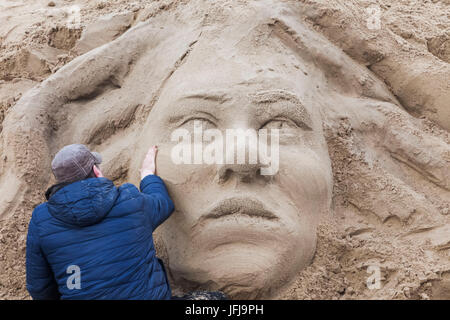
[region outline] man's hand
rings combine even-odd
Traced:
[[[157,146],[152,146],[147,153],[142,165],[142,167],[140,171],[141,173],[141,180],[146,176],[152,174],[156,174],[156,157],[158,150]]]

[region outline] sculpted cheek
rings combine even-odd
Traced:
[[[280,188],[288,195],[290,199],[299,210],[303,218],[316,222],[320,213],[327,211],[330,206],[332,186],[331,171],[328,159],[319,158],[314,151],[310,150],[302,149],[286,153],[281,157],[281,162],[280,171],[278,177]]]

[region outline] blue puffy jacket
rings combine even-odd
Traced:
[[[27,289],[33,299],[170,299],[171,292],[163,264],[155,255],[152,233],[159,225],[167,219],[174,209],[174,205],[168,194],[164,183],[158,176],[148,175],[140,183],[140,192],[133,184],[125,184],[116,189],[112,181],[105,178],[91,178],[75,182],[64,186],[52,194],[48,201],[36,207],[33,212],[28,231],[26,259]]]

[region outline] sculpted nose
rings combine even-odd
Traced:
[[[238,178],[242,182],[250,182],[254,179],[260,176],[260,164],[225,164],[220,166],[218,171],[219,181],[223,183],[230,179],[234,176]]]
[[[219,181],[223,183],[235,176],[237,178],[243,182],[249,182],[256,178],[261,176],[260,170],[262,166],[259,160],[258,151],[258,143],[241,143],[237,142],[234,148],[226,147],[225,153],[224,164],[219,165],[218,172]]]

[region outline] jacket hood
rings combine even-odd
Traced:
[[[118,190],[110,179],[103,178],[90,178],[64,185],[55,185],[48,190],[49,198],[47,204],[48,209],[51,215],[57,219],[69,224],[83,227],[84,226],[92,225],[99,222],[106,216],[113,206],[118,196]]]

